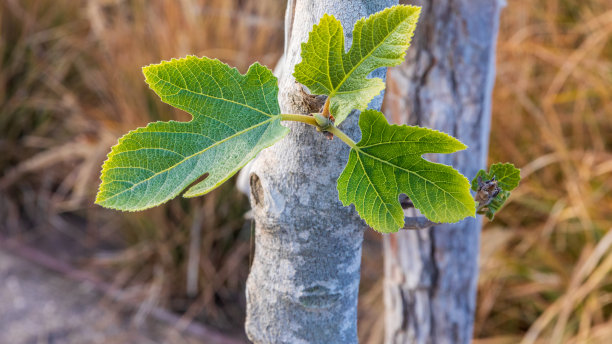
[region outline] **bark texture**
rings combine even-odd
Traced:
[[[361,249],[365,224],[359,218],[352,207],[343,207],[337,198],[336,181],[347,160],[349,148],[337,139],[330,141],[312,127],[292,122],[287,125],[293,130],[285,139],[261,153],[252,166],[250,177],[251,203],[255,220],[255,252],[250,274],[247,281],[247,308],[246,331],[249,338],[256,343],[357,343],[357,300],[360,275]],[[346,47],[350,46],[352,28],[356,20],[395,4],[392,0],[363,1],[337,0],[296,0],[293,6],[288,6],[288,16],[293,17],[291,29],[279,76],[281,110],[285,113],[303,114],[320,111],[322,100],[307,95],[292,75],[294,65],[300,61],[301,43],[306,41],[313,25],[326,13],[333,14],[343,25]],[[357,115],[353,114],[339,127],[354,139],[358,141]],[[371,108],[381,108],[382,94],[370,103]],[[374,75],[384,77],[386,70],[377,70]]]
[[[459,139],[470,147],[466,150],[455,154],[429,157],[433,160],[452,165],[470,179],[479,169],[485,167],[490,127],[490,98],[494,79],[495,45],[497,36],[500,2],[493,0],[421,0],[408,2],[423,7],[412,46],[403,65],[389,70],[385,111],[391,122],[424,126],[445,132]],[[471,343],[472,336],[477,282],[479,242],[481,223],[480,219],[471,218],[454,225],[441,225],[418,231],[404,231],[384,237],[385,273],[385,343]]]

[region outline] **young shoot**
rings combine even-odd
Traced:
[[[286,121],[302,122],[341,140],[351,148],[346,165],[337,182],[338,197],[345,206],[352,204],[369,226],[380,232],[394,232],[404,226],[404,214],[398,196],[405,193],[417,209],[432,222],[455,222],[476,214],[476,203],[470,191],[470,182],[452,167],[426,160],[421,155],[428,153],[453,153],[467,148],[463,143],[445,133],[421,127],[390,125],[381,112],[366,109],[371,100],[385,89],[385,83],[379,78],[367,78],[376,69],[401,64],[411,41],[420,11],[419,7],[398,5],[361,19],[354,25],[352,47],[344,52],[344,33],[340,22],[331,15],[324,15],[302,45],[301,62],[295,66],[294,78],[316,95],[326,95],[327,99],[320,112],[313,114],[282,114],[278,102],[278,81],[270,70],[258,63],[253,64],[244,75],[218,60],[191,56],[144,67],[145,81],[164,102],[189,113],[194,117],[188,122],[154,122],[128,133],[113,147],[102,167],[101,185],[95,202],[104,207],[128,211],[138,211],[162,204],[184,192],[183,197],[193,197],[206,194],[230,178],[262,150],[276,143],[291,131],[280,123]],[[355,142],[338,127],[355,109],[360,111],[361,141]],[[499,169],[493,169],[478,176],[491,179],[494,174],[502,191],[491,197],[507,197],[514,183],[507,184]],[[498,210],[504,202],[494,198],[478,209],[488,215]],[[506,171],[518,178],[518,171],[513,166]],[[192,185],[205,174],[204,180]]]

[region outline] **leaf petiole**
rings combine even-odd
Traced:
[[[281,120],[288,121],[295,121],[304,123],[320,128],[320,127],[315,118],[312,116],[296,114],[281,114]],[[323,130],[331,133],[337,137],[345,143],[352,148],[356,148],[356,143],[352,139],[339,129],[335,126],[331,126]]]
[[[284,121],[293,121],[305,123],[313,126],[318,127],[318,125],[314,117],[312,116],[296,114],[281,114],[281,120]]]
[[[356,148],[356,143],[347,135],[342,131],[336,127],[332,125],[327,131],[331,133],[337,137],[345,143],[352,148]]]

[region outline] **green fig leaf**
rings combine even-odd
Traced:
[[[296,65],[294,75],[297,81],[308,87],[313,94],[328,95],[330,103],[330,112],[335,117],[337,126],[348,116],[353,109],[364,110],[372,99],[386,87],[381,78],[366,78],[373,71],[379,68],[399,65],[404,61],[405,51],[409,47],[420,11],[420,7],[403,5],[397,5],[357,21],[353,30],[352,45],[348,52],[344,53],[344,34],[340,21],[330,15],[324,15],[318,25],[314,25],[307,42],[302,44],[302,62]]]
[[[478,178],[481,177],[483,181],[487,181],[493,179],[494,176],[497,181],[497,184],[501,190],[491,201],[490,203],[482,207],[478,210],[478,214],[485,215],[489,220],[493,220],[496,213],[502,208],[514,189],[518,186],[521,178],[520,175],[520,170],[510,163],[497,163],[490,166],[488,174],[485,170],[480,169],[470,184],[473,191],[478,191]]]
[[[351,149],[346,167],[340,175],[337,186],[341,202],[346,206],[354,204],[357,211],[370,227],[380,232],[397,232],[404,224],[404,213],[398,199],[400,192],[408,195],[416,208],[431,221],[453,223],[466,217],[475,215],[475,203],[470,192],[470,185],[468,180],[456,170],[449,166],[428,161],[421,157],[424,153],[451,153],[467,148],[464,144],[445,133],[421,127],[390,125],[382,113],[372,110],[366,110],[360,114],[359,125],[363,138]]]
[[[520,175],[520,169],[516,168],[513,164],[509,163],[497,163],[490,166],[488,174],[485,170],[479,170],[477,174],[471,183],[472,190],[477,191],[478,189],[478,177],[482,177],[483,180],[491,180],[494,176],[498,182],[498,186],[507,191],[511,191],[516,188],[519,184],[521,178]]]
[[[290,130],[280,124],[281,117],[277,97],[278,91],[277,80],[270,70],[257,63],[253,64],[245,75],[217,60],[189,56],[182,59],[167,61],[142,68],[147,84],[160,96],[162,101],[189,113],[194,117],[188,122],[155,122],[125,134],[112,149],[102,167],[101,184],[95,202],[101,206],[114,209],[133,211],[146,209],[163,203],[173,198],[202,176],[206,175],[203,180],[189,188],[184,197],[194,197],[211,191],[233,175],[260,152],[285,136]]]

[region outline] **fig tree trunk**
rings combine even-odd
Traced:
[[[246,333],[254,343],[357,343],[357,300],[360,275],[361,247],[365,225],[351,207],[345,207],[339,202],[336,181],[348,157],[349,148],[338,139],[330,141],[322,134],[302,123],[288,123],[292,130],[286,138],[261,153],[252,166],[250,177],[251,191],[250,197],[255,223],[255,251],[251,269],[247,282],[247,306]],[[300,61],[301,43],[306,41],[312,28],[326,12],[333,15],[343,24],[346,48],[350,47],[353,24],[360,18],[379,11],[394,4],[392,0],[361,1],[347,0],[298,0],[288,5],[286,51],[278,71],[280,91],[279,96],[282,113],[306,114],[320,111],[321,99],[308,95],[292,76],[294,65]],[[358,116],[354,113],[339,127],[355,140],[359,140]],[[380,108],[382,95],[372,100],[371,107]],[[384,77],[386,70],[377,70],[375,76]]]
[[[423,0],[409,2],[423,7],[414,40],[404,64],[389,71],[385,112],[391,122],[429,127],[445,132],[457,138],[470,147],[466,150],[455,154],[434,157],[437,161],[451,165],[471,179],[479,169],[485,168],[490,127],[491,94],[494,78],[495,49],[500,5],[498,0]],[[385,321],[386,343],[470,343],[472,338],[478,269],[478,258],[481,221],[471,218],[454,225],[441,225],[418,231],[406,231],[384,236],[385,282],[384,294],[386,310]]]

